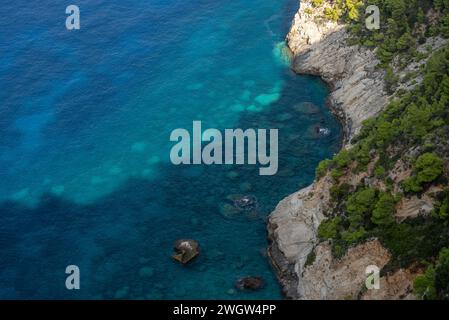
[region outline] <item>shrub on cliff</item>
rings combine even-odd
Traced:
[[[385,84],[385,88],[388,93],[391,94],[394,92],[397,86],[398,80],[399,82],[399,77],[396,75],[394,73],[391,67],[388,67],[386,70],[385,79],[384,77]],[[390,57],[389,57],[388,60],[392,58]]]
[[[375,189],[371,188],[362,188],[355,192],[354,194],[350,195],[346,203],[346,211],[351,215],[364,215],[372,212],[376,203],[376,193]]]
[[[436,218],[443,220],[447,220],[449,217],[449,189],[445,189],[437,198],[438,198],[436,204],[435,202],[434,209],[432,215]]]
[[[367,234],[366,230],[362,227],[358,227],[360,228],[353,229],[351,228],[347,230],[342,232],[342,238],[346,243],[350,245],[356,243],[365,238]]]
[[[423,183],[432,182],[442,174],[443,170],[444,161],[437,155],[433,153],[425,153],[418,158],[415,165],[415,170],[417,170],[417,178],[419,182]]]
[[[437,296],[434,281],[435,283],[435,271],[433,266],[429,266],[424,274],[416,277],[414,281],[413,289],[416,296],[421,299],[429,300],[433,300],[437,298]]]
[[[424,184],[432,182],[440,176],[443,172],[444,161],[440,157],[433,153],[425,153],[418,158],[414,166],[414,170],[415,174],[409,178],[404,181],[403,185],[406,192],[418,192],[422,191]]]
[[[326,7],[324,10],[324,14],[325,16],[328,20],[337,21],[341,18],[341,13],[340,9],[336,8],[334,8]]]
[[[333,158],[335,159],[333,159],[338,168],[342,169],[348,166],[351,162],[352,161],[351,156],[349,151],[345,149],[343,149]]]
[[[321,160],[316,169],[316,178],[318,179],[324,177],[332,162],[330,159]]]
[[[339,202],[342,200],[347,198],[350,192],[351,188],[350,184],[345,183],[340,184],[334,184],[330,189],[331,200],[338,203]]]
[[[388,225],[394,222],[393,215],[395,211],[396,200],[391,194],[383,191],[380,195],[378,200],[372,213],[371,220],[374,224],[379,225]]]
[[[437,263],[435,269],[435,287],[440,297],[440,298],[447,299],[449,298],[449,248],[443,248],[439,254]]]
[[[312,5],[315,7],[321,7],[324,1],[325,0],[312,0]]]
[[[342,221],[342,217],[337,217],[323,221],[319,226],[318,231],[318,237],[325,240],[329,239],[333,239],[337,238],[338,234],[338,228]]]
[[[449,248],[442,248],[438,254],[438,258],[435,264],[428,267],[423,275],[417,276],[414,282],[414,291],[417,296],[422,299],[430,300],[439,299],[449,299]]]

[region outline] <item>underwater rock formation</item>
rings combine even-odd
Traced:
[[[263,280],[261,277],[253,276],[247,276],[249,277],[244,277],[240,279],[236,282],[236,288],[240,290],[258,290],[262,288],[264,284]]]
[[[175,252],[172,256],[173,259],[180,262],[184,265],[188,263],[192,260],[199,255],[200,251],[199,250],[199,245],[197,241],[189,239],[183,239],[176,241],[176,242],[174,246]]]

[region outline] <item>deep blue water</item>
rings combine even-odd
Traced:
[[[52,0],[32,1],[18,0],[0,4],[0,298],[51,298],[216,299],[281,299],[280,289],[264,253],[267,245],[265,218],[282,198],[312,182],[316,164],[338,150],[342,131],[325,104],[327,88],[318,78],[294,75],[288,67],[282,43],[298,4],[296,0],[140,0],[118,1],[80,0],[69,2]],[[191,128],[193,120],[201,120],[207,128],[279,128],[279,173],[274,176],[258,176],[258,166],[174,166],[169,162],[170,132],[177,127]],[[174,240],[187,237],[199,240],[202,254],[190,265],[182,267],[170,259]],[[236,195],[255,195],[259,203],[258,216],[228,215],[230,199]],[[236,279],[246,275],[263,276],[266,286],[255,293],[232,291]],[[65,28],[65,7],[73,2],[81,8],[81,30],[69,31]],[[81,268],[81,291],[65,290],[65,267],[72,263]],[[319,122],[332,130],[328,137],[316,137],[313,129]],[[270,97],[271,103],[263,104],[262,97]],[[148,272],[142,277],[142,268]]]

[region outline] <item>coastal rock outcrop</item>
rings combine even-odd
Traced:
[[[357,299],[365,283],[366,276],[365,271],[367,266],[374,265],[380,268],[384,267],[390,259],[390,253],[382,246],[378,240],[372,240],[350,248],[347,252],[341,259],[334,258],[332,252],[331,245],[326,242],[320,243],[315,250],[315,259],[312,264],[304,268],[301,284],[301,295],[305,296],[309,299]]]
[[[269,236],[271,243],[268,252],[270,258],[278,274],[286,296],[293,298],[298,298],[301,294],[301,282],[298,281],[302,272],[305,263],[309,254],[313,248],[316,241],[316,231],[320,223],[324,218],[323,212],[325,211],[330,197],[329,190],[331,179],[328,175],[316,183],[289,196],[279,203],[269,219]]]
[[[329,98],[331,107],[344,124],[346,134],[345,141],[349,142],[353,136],[360,128],[363,121],[379,113],[386,105],[388,101],[388,95],[384,89],[384,71],[375,68],[379,62],[372,50],[356,45],[350,46],[346,43],[349,36],[344,25],[325,19],[323,13],[328,5],[326,1],[322,7],[317,8],[312,6],[311,1],[301,1],[299,10],[296,14],[290,31],[287,36],[287,43],[294,55],[293,68],[297,73],[304,74],[318,75],[331,86],[331,92]]]
[[[345,256],[339,260],[332,256],[331,247],[328,243],[319,243],[317,236],[318,227],[332,209],[330,189],[333,185],[333,180],[329,173],[309,186],[289,196],[280,202],[269,217],[268,230],[270,245],[268,249],[268,255],[276,271],[286,297],[294,299],[342,299],[351,298],[374,299],[380,298],[393,299],[414,299],[411,289],[413,280],[421,270],[397,270],[381,277],[382,290],[375,293],[367,293],[362,290],[365,268],[370,265],[375,265],[381,268],[388,263],[390,256],[387,250],[375,239],[349,248]],[[341,121],[345,132],[343,148],[351,148],[351,140],[360,129],[363,121],[379,114],[395,96],[385,90],[385,71],[377,67],[379,61],[374,50],[358,45],[349,45],[348,40],[350,36],[345,25],[325,18],[325,10],[334,4],[330,1],[325,1],[318,6],[314,6],[311,0],[302,0],[286,39],[288,46],[292,52],[292,68],[296,73],[320,76],[330,87],[329,106]],[[416,72],[430,57],[424,52],[433,52],[447,43],[447,39],[433,36],[418,46],[417,51],[422,53],[424,58],[418,61],[411,61],[405,66],[400,66],[393,61],[391,67],[400,81],[396,91],[412,89],[424,79]],[[434,198],[426,194],[420,198],[404,198],[398,206],[395,217],[398,222],[406,218],[429,214],[433,207]],[[385,190],[386,186],[376,179],[368,179],[374,169],[377,159],[368,165],[366,172],[355,173],[349,169],[339,180],[353,186],[362,182],[366,185],[374,186],[379,190]],[[396,191],[400,187],[399,183],[411,175],[410,165],[398,160],[390,174]]]
[[[323,19],[322,14],[326,4],[320,8],[313,8],[309,0],[302,0],[287,38],[287,44],[294,54],[293,67],[294,71],[301,74],[318,75],[329,84],[331,90],[329,98],[330,106],[342,122],[345,130],[345,144],[350,145],[350,140],[360,128],[363,121],[375,115],[385,107],[388,101],[388,96],[384,89],[383,72],[374,69],[378,62],[373,51],[357,46],[348,46],[346,42],[349,35],[344,25]],[[319,287],[318,278],[311,276],[314,272],[304,270],[307,259],[317,243],[317,229],[330,205],[330,188],[332,184],[332,178],[327,176],[315,182],[310,186],[299,191],[282,200],[270,216],[268,224],[269,236],[271,243],[268,252],[287,297],[297,299],[343,298],[332,287],[338,283],[329,283],[323,292]],[[321,254],[327,251],[323,248],[316,256],[321,261]],[[341,278],[338,285],[342,285],[345,281]],[[318,291],[311,290],[315,285]]]
[[[363,300],[395,300],[399,299],[406,300],[415,300],[416,298],[412,293],[412,286],[413,282],[417,275],[422,274],[424,270],[414,270],[412,268],[408,269],[400,269],[396,271],[391,274],[386,275],[380,278],[380,286],[379,290],[368,290],[363,293],[360,298]]]
[[[237,281],[235,285],[237,289],[242,290],[252,290],[252,291],[261,289],[263,287],[264,283],[263,279],[261,277],[253,276],[248,276],[242,278]]]
[[[197,241],[190,239],[183,239],[176,241],[174,247],[175,252],[172,256],[173,259],[183,264],[184,265],[188,263],[198,256],[199,254],[199,245]]]

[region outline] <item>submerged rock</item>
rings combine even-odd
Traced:
[[[226,202],[220,205],[220,213],[226,218],[232,218],[234,219],[238,218],[251,219],[258,218],[259,214],[259,205],[256,197],[249,195],[245,195],[231,194],[226,197]]]
[[[249,277],[244,277],[238,280],[235,285],[237,289],[242,290],[258,290],[262,288],[264,284],[263,280],[261,277],[255,276],[247,276]]]
[[[172,256],[173,259],[180,262],[185,265],[199,255],[199,245],[197,241],[189,239],[183,239],[176,241],[176,242],[174,246],[175,252]]]
[[[292,61],[293,56],[291,51],[286,44],[285,41],[283,41],[276,44],[273,50],[273,54],[277,60],[277,62],[281,64],[281,65],[290,66]]]
[[[220,213],[226,218],[234,218],[234,217],[239,215],[240,211],[232,205],[228,203],[224,203],[220,208]]]
[[[251,211],[257,209],[258,204],[257,203],[257,198],[253,196],[247,195],[245,196],[243,196],[234,200],[234,206],[238,209],[246,211]]]

